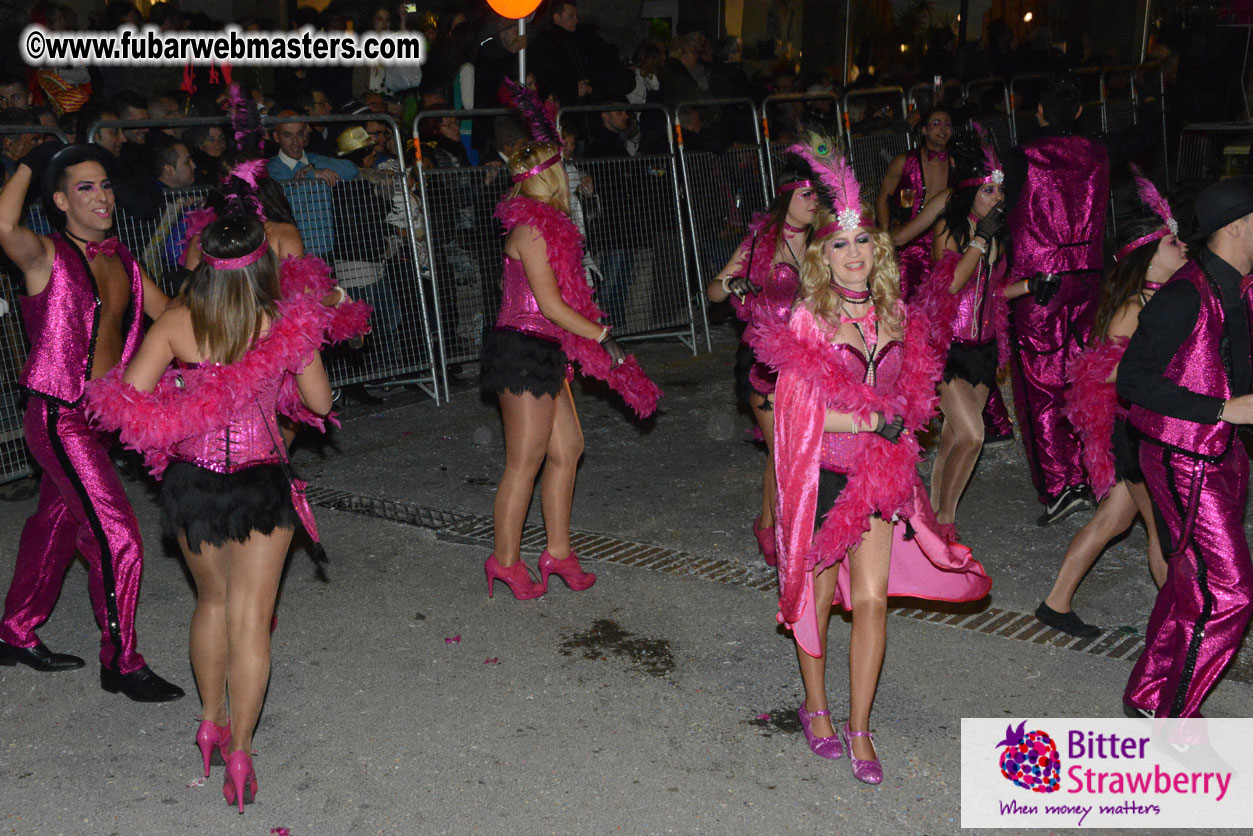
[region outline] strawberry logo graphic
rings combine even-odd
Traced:
[[[1056,744],[1046,732],[1039,730],[1025,732],[1026,720],[1015,729],[1011,725],[1007,727],[1005,739],[996,745],[1003,748],[999,762],[1003,776],[1015,784],[1032,792],[1051,793],[1059,790],[1060,774],[1060,760]]]

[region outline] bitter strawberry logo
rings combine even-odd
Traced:
[[[1026,720],[1017,727],[1007,726],[1005,739],[996,745],[1003,748],[999,761],[1002,775],[1016,785],[1033,792],[1050,793],[1059,790],[1060,774],[1060,760],[1057,747],[1050,735],[1040,729],[1025,732]]]

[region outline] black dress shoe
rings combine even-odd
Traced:
[[[354,401],[362,405],[371,406],[379,405],[384,403],[384,399],[373,394],[366,388],[364,384],[352,384],[345,387],[343,391],[344,395]]]
[[[109,669],[101,665],[101,688],[110,693],[121,693],[134,701],[143,702],[164,702],[171,701],[184,697],[185,693],[182,689],[158,676],[147,666],[133,673],[123,674]]]
[[[1060,613],[1052,609],[1042,601],[1035,613],[1036,618],[1047,625],[1062,632],[1081,638],[1094,638],[1100,635],[1102,631],[1098,626],[1085,623],[1072,611]]]
[[[0,666],[12,666],[23,664],[37,671],[46,672],[64,671],[83,667],[85,663],[82,658],[67,654],[54,653],[41,643],[29,648],[16,647],[0,641]]]

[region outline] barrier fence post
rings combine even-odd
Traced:
[[[704,288],[730,258],[747,229],[754,213],[764,210],[769,201],[766,168],[762,155],[762,137],[758,112],[750,99],[738,98],[679,103],[675,110],[677,149],[681,167],[687,218],[695,272],[695,292],[699,301],[708,351],[713,349],[708,317],[708,302]],[[720,152],[688,150],[682,129],[685,110],[712,107],[729,108],[745,109],[748,117],[747,124],[755,141],[750,145],[730,147]]]

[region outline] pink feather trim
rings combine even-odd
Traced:
[[[326,316],[319,301],[310,295],[278,303],[280,314],[267,334],[236,363],[180,371],[168,368],[152,392],[142,392],[122,380],[123,368],[116,367],[102,378],[88,383],[85,397],[88,413],[95,425],[118,433],[125,446],[141,453],[154,476],[160,478],[170,460],[173,447],[182,440],[225,426],[233,416],[256,399],[255,393],[262,382],[286,373],[294,390],[294,376],[308,364],[320,346]],[[312,425],[325,428],[321,418],[313,415]],[[306,409],[302,417],[312,416]]]
[[[583,238],[569,216],[547,204],[526,197],[513,197],[498,204],[494,214],[501,222],[507,233],[520,224],[530,226],[543,240],[563,301],[582,316],[594,322],[602,322],[606,315],[596,305],[583,268]],[[583,374],[605,381],[642,418],[652,415],[662,391],[645,374],[634,356],[628,355],[625,362],[614,369],[608,353],[595,341],[563,330],[560,339],[563,351],[570,360],[577,362]]]
[[[1096,343],[1077,359],[1070,376],[1071,387],[1066,391],[1063,414],[1078,431],[1082,445],[1082,461],[1097,499],[1103,499],[1117,482],[1111,441],[1115,419],[1118,413],[1118,400],[1115,384],[1107,381],[1117,368],[1128,342],[1124,336]]]
[[[932,341],[942,356],[946,356],[953,339],[952,324],[957,317],[958,295],[949,292],[961,254],[946,250],[939,261],[934,263],[923,279],[915,298],[915,306],[921,306],[933,326]],[[993,270],[992,280],[988,287],[990,312],[998,348],[998,367],[1005,368],[1010,360],[1009,339],[1009,304],[1003,292],[1008,284],[1008,264],[1003,256]]]
[[[1173,234],[1178,234],[1178,225],[1173,216],[1171,208],[1168,202],[1160,193],[1154,184],[1145,176],[1140,168],[1132,162],[1129,166],[1136,182],[1138,195],[1143,203],[1158,216]]]

